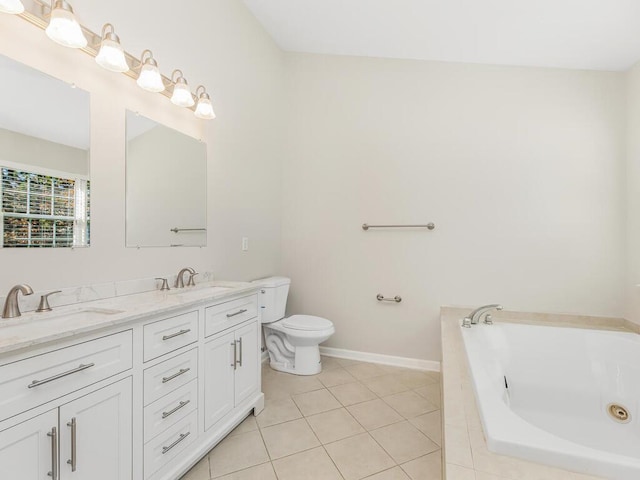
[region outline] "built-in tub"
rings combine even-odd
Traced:
[[[461,328],[479,411],[488,447],[491,451],[571,470],[618,480],[639,480],[640,473],[640,336],[634,333],[507,323],[497,323],[493,325],[478,324],[470,328]],[[615,418],[623,417],[626,410],[628,417],[624,422]]]

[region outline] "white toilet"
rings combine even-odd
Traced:
[[[290,279],[283,277],[270,277],[253,282],[260,285],[259,303],[265,339],[265,344],[268,350],[271,368],[280,371],[300,375],[313,375],[318,373],[322,370],[319,348],[319,344],[327,340],[336,330],[331,321],[320,317],[305,315],[294,315],[285,319],[285,312],[290,283]]]

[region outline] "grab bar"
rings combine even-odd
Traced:
[[[400,296],[396,295],[395,297],[391,298],[386,298],[381,294],[377,294],[376,298],[379,301],[394,302],[399,303],[403,300],[402,299]]]
[[[426,228],[429,230],[434,230],[436,225],[432,222],[424,225],[420,224],[412,225],[370,225],[366,223],[362,224],[362,229],[366,231],[372,228]]]
[[[206,228],[181,228],[175,227],[169,230],[175,233],[177,233],[183,231],[206,231]]]

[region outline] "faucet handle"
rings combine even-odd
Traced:
[[[41,296],[38,308],[37,307],[36,312],[44,312],[51,311],[52,309],[49,304],[48,299],[49,296],[58,293],[62,293],[60,292],[62,291],[58,290],[57,291],[53,291]]]
[[[170,290],[170,289],[167,278],[157,277],[156,276],[156,280],[161,280],[162,282],[162,284],[160,290],[162,291],[166,290]]]
[[[190,286],[194,286],[196,285],[194,279],[195,276],[199,274],[198,272],[192,272],[194,273],[190,273],[190,276],[188,281],[187,284],[188,288]]]
[[[471,318],[467,317],[465,317],[462,321],[462,327],[465,328],[471,328]]]
[[[491,325],[493,324],[492,314],[486,314],[484,318],[484,324]]]

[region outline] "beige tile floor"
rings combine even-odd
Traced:
[[[255,418],[252,414],[192,469],[181,480],[356,480],[365,478],[373,480],[441,480],[441,441],[440,382],[438,374],[339,359],[323,357],[323,372],[314,376],[295,376],[274,371],[267,365],[263,366],[263,391],[265,395],[265,409]]]

